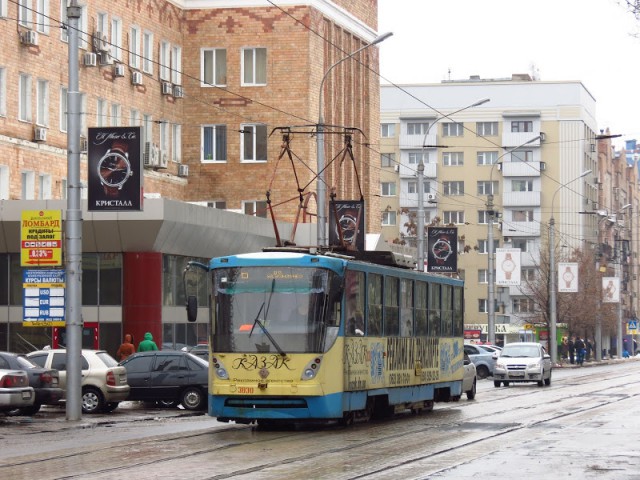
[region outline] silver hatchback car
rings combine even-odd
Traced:
[[[493,356],[496,360],[493,375],[495,387],[500,387],[501,383],[508,387],[510,382],[537,382],[538,386],[551,385],[552,367],[550,356],[546,351],[543,346],[538,343],[532,342],[523,342],[506,344],[500,353]]]
[[[82,411],[87,414],[111,411],[118,407],[119,402],[126,400],[129,394],[130,388],[127,382],[127,373],[125,368],[117,364],[119,363],[104,350],[87,350],[83,349],[81,362],[82,378],[81,384],[82,392]],[[59,373],[60,386],[66,393],[67,353],[65,349],[50,349],[28,353],[27,357],[42,367],[57,369]]]

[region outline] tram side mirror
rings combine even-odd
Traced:
[[[186,307],[187,311],[187,318],[189,322],[195,322],[197,319],[197,311],[198,307],[197,296],[191,295],[187,297]]]

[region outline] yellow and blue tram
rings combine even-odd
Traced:
[[[308,251],[274,249],[256,253],[234,255],[212,259],[207,266],[212,278],[211,311],[209,414],[221,421],[270,423],[337,420],[347,423],[374,415],[385,416],[407,409],[414,411],[431,410],[435,401],[458,400],[462,393],[463,361],[463,281],[447,277],[428,274],[375,261],[335,254],[315,254]],[[192,320],[195,305],[189,302]]]

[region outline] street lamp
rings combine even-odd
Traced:
[[[622,296],[620,296],[617,309],[617,341],[616,343],[618,358],[622,358],[623,344],[623,333],[622,310]],[[615,266],[616,268],[616,275],[621,281],[622,273],[622,257],[620,256]],[[620,210],[615,213],[617,223],[617,215],[632,206],[632,204],[625,204]],[[634,352],[632,344],[629,347],[632,356]],[[601,352],[602,346],[597,344],[597,350]],[[598,314],[597,318],[601,318]],[[618,248],[617,244],[615,248]]]
[[[488,284],[488,322],[487,326],[488,340],[490,344],[495,344],[495,298],[494,257],[495,253],[493,235],[493,219],[495,214],[493,200],[494,199],[492,178],[495,166],[498,164],[498,160],[503,157],[516,150],[536,141],[540,140],[543,136],[539,135],[521,144],[508,150],[498,157],[491,167],[490,174],[490,192],[487,196],[487,213],[488,217],[487,222],[488,227],[487,238],[488,260],[488,270],[487,274]]]
[[[326,227],[326,215],[325,210],[326,188],[324,177],[325,162],[324,161],[325,154],[324,147],[324,130],[323,107],[323,97],[324,83],[331,71],[337,66],[348,59],[353,57],[360,52],[372,46],[380,43],[394,34],[391,32],[387,32],[377,37],[370,43],[361,47],[335,63],[327,70],[322,79],[320,84],[319,99],[319,110],[317,130],[317,205],[317,239],[318,247],[327,246]]]
[[[417,169],[418,204],[417,217],[417,230],[416,234],[417,240],[417,266],[419,271],[424,271],[424,150],[427,137],[433,125],[444,118],[449,118],[454,115],[467,109],[483,105],[491,100],[488,98],[484,98],[451,113],[447,115],[442,115],[429,124],[424,135],[420,160]]]
[[[555,230],[554,205],[556,194],[564,187],[575,181],[588,175],[593,170],[588,170],[568,182],[559,186],[553,194],[551,206],[551,216],[549,222],[549,260],[550,264],[549,273],[549,347],[552,364],[556,366],[557,360],[556,322],[557,318],[556,303],[556,281],[555,258]]]

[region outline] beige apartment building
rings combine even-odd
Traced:
[[[184,300],[176,287],[185,261],[274,245],[273,227],[267,217],[267,190],[278,221],[285,223],[280,234],[287,239],[299,208],[299,188],[308,198],[307,223],[316,223],[317,124],[321,115],[331,131],[325,135],[326,193],[335,192],[337,199],[365,199],[368,229],[379,232],[378,155],[370,146],[379,143],[379,51],[371,43],[377,36],[377,3],[363,0],[286,0],[271,3],[265,0],[146,0],[134,1],[80,0],[79,53],[78,71],[81,97],[81,178],[84,190],[87,180],[87,128],[102,126],[141,126],[145,208],[141,213],[84,213],[83,257],[83,319],[96,328],[87,334],[102,348],[117,348],[124,329],[138,337],[150,330],[159,343],[192,344],[203,335],[204,324],[188,325],[182,311]],[[52,335],[43,328],[22,326],[22,286],[20,262],[20,210],[61,209],[67,194],[67,128],[68,49],[67,0],[0,0],[0,231],[0,278],[9,279],[0,283],[0,346],[17,350],[16,335],[42,347]],[[355,177],[351,162],[331,161],[345,146],[345,127],[353,128],[353,156],[360,178]],[[292,162],[282,150],[288,132]]]
[[[481,329],[486,339],[488,319],[488,195],[492,193],[495,211],[493,235],[495,248],[519,248],[521,252],[521,278],[531,279],[540,274],[541,253],[549,251],[549,219],[554,216],[556,241],[563,246],[577,248],[598,242],[596,215],[577,212],[595,212],[599,209],[598,164],[595,111],[595,99],[580,81],[534,81],[529,75],[514,75],[510,78],[451,80],[439,84],[387,85],[381,86],[381,190],[382,234],[387,241],[416,246],[415,233],[406,225],[415,225],[418,202],[417,165],[424,162],[424,197],[425,225],[439,218],[440,225],[452,224],[458,227],[460,253],[458,259],[459,275],[465,278],[465,307],[467,329]],[[540,313],[526,294],[524,283],[519,286],[499,286],[495,288],[496,339],[513,341],[526,332],[530,325],[541,321]]]

